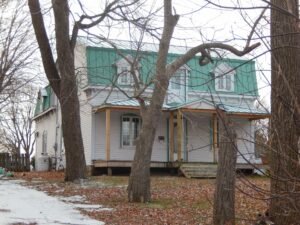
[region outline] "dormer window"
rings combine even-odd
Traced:
[[[181,68],[177,70],[170,80],[170,89],[173,90],[180,90],[182,88],[186,87],[188,82],[188,75],[190,70],[188,66],[185,65],[181,67]]]
[[[133,76],[130,71],[130,67],[119,67],[118,70],[118,84],[123,85],[130,85],[134,83]]]
[[[134,58],[130,55],[128,55],[126,56],[127,60],[123,58],[116,62],[117,72],[117,83],[120,85],[132,85],[134,84],[134,80],[133,76],[134,76],[131,72],[131,64],[127,61],[133,62]],[[137,65],[135,70],[135,74],[139,77],[139,75],[138,71],[139,65]]]
[[[234,69],[228,65],[224,63],[222,63],[215,68],[213,73],[215,77],[215,90],[218,91],[233,92],[234,90],[234,80],[235,73],[236,73]]]
[[[173,75],[171,78],[169,83],[168,102],[184,102],[187,100],[188,84],[189,75],[191,70],[190,69],[187,65],[184,65],[178,69]]]

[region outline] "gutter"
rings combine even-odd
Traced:
[[[33,120],[35,120],[47,114],[52,111],[55,111],[56,109],[56,107],[53,107],[53,106],[49,108],[45,111],[41,113],[34,117],[33,116]]]

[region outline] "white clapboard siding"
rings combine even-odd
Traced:
[[[39,119],[35,120],[36,126],[36,156],[37,158],[41,156],[43,145],[43,132],[46,131],[47,133],[47,145],[46,149],[49,156],[54,156],[55,152],[54,149],[56,130],[56,111],[52,111],[40,117]]]
[[[213,151],[211,150],[210,129],[210,118],[209,116],[205,117],[201,116],[194,116],[191,121],[188,118],[187,129],[187,141],[188,161],[191,162],[213,162]]]
[[[248,120],[235,120],[236,131],[237,135],[237,139],[238,155],[237,162],[240,163],[247,163],[247,160],[250,160],[252,163],[254,159],[254,126],[253,122],[252,122]]]
[[[121,119],[122,114],[130,113],[129,112],[111,111],[110,144],[110,160],[133,160],[135,149],[134,147],[122,147],[120,139]],[[106,155],[105,148],[106,144],[105,135],[105,112],[100,112],[95,114],[95,132],[96,136],[94,140],[94,148],[93,159],[97,159],[106,160]],[[152,157],[152,161],[162,161],[160,162],[166,161],[167,155],[167,147],[166,140],[167,142],[166,133],[166,117],[164,116],[159,124],[158,130],[155,139],[153,147]],[[158,136],[165,136],[165,141],[158,142]]]

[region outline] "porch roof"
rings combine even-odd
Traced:
[[[216,113],[217,108],[223,110],[229,114],[243,117],[251,119],[262,119],[270,117],[270,113],[265,110],[255,108],[248,106],[244,106],[224,104],[218,104],[208,100],[204,99],[199,99],[201,100],[192,101],[184,103],[179,103],[163,104],[163,111],[170,111],[181,110],[187,112],[205,112]],[[139,110],[140,105],[137,100],[131,99],[127,99],[129,100],[109,101],[99,106],[93,108],[94,112],[102,111],[108,108],[123,110]],[[150,102],[145,102],[147,106]]]
[[[139,110],[140,106],[138,101],[134,99],[129,99],[127,100],[111,101],[107,101],[107,102],[99,106],[94,107],[93,112],[101,111],[106,108],[124,109],[126,109]],[[163,110],[169,110],[170,108],[170,106],[166,104],[163,104]],[[149,105],[149,101],[148,102],[147,100],[146,105]]]

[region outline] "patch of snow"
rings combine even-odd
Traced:
[[[59,197],[60,200],[67,202],[84,202],[86,201],[86,197],[85,196],[77,195],[73,195],[75,196],[63,197]]]
[[[86,211],[111,211],[114,209],[110,208],[103,208],[103,206],[101,205],[84,204],[73,204],[74,208],[78,208],[83,209]]]
[[[90,218],[84,215],[81,215],[79,211],[75,210],[74,206],[68,204],[61,201],[54,197],[49,196],[43,192],[39,191],[20,185],[18,181],[10,180],[0,180],[0,225],[6,225],[14,223],[36,223],[39,225],[101,225],[105,223]]]

